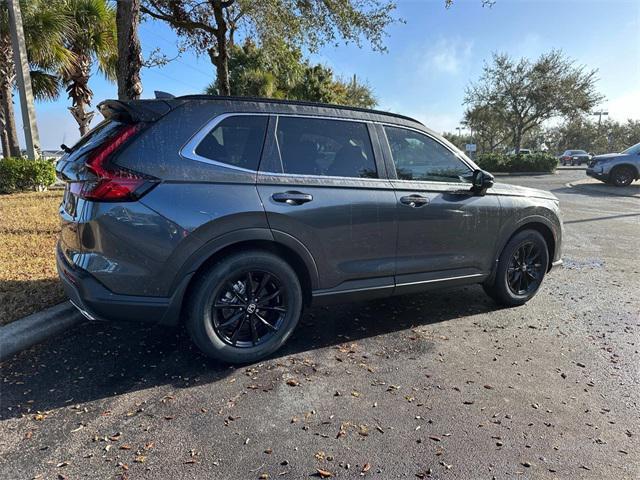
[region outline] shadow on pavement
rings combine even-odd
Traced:
[[[237,367],[222,364],[202,356],[192,344],[183,329],[170,329],[130,323],[86,323],[58,337],[17,355],[0,366],[2,377],[0,401],[0,420],[17,417],[28,411],[45,411],[165,385],[181,388],[189,386],[185,379],[199,377],[199,384],[214,383],[233,373]],[[286,346],[274,355],[276,357],[301,353],[420,326],[491,311],[499,308],[476,286],[472,286],[362,303],[309,309]]]
[[[617,197],[640,198],[640,183],[637,182],[626,187],[619,187],[599,182],[595,183],[575,183],[572,187],[566,186],[550,190],[553,192],[558,192],[568,194],[576,194],[597,197]]]

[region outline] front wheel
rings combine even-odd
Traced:
[[[499,303],[506,306],[521,306],[535,296],[541,284],[549,264],[549,255],[545,239],[540,233],[534,230],[523,230],[512,237],[505,247],[500,255],[495,277],[491,283],[483,285],[486,293]]]
[[[280,257],[264,251],[248,251],[232,255],[219,262],[198,278],[190,294],[187,305],[188,315],[186,326],[191,338],[201,351],[210,357],[230,363],[246,363],[258,360],[274,352],[284,344],[296,327],[302,312],[302,291],[296,272]]]
[[[611,183],[616,186],[621,187],[627,186],[631,184],[635,177],[635,173],[631,167],[625,166],[619,166],[614,168],[610,175]]]

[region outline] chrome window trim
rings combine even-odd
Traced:
[[[251,113],[253,112],[231,112],[217,115],[205,123],[187,142],[179,151],[179,155],[184,158],[230,169],[247,173],[256,174],[257,170],[248,169],[232,165],[222,162],[207,158],[197,154],[196,150],[199,145],[210,132],[219,124],[226,119],[235,116],[270,116],[273,114],[261,112]]]
[[[345,118],[322,115],[266,112],[226,112],[215,116],[209,120],[194,134],[190,138],[180,150],[179,155],[184,158],[229,169],[252,174],[261,174],[269,176],[277,176],[306,179],[356,179],[360,180],[386,183],[390,181],[409,182],[432,183],[439,185],[458,185],[462,183],[450,182],[437,182],[421,180],[412,180],[394,179],[378,176],[377,178],[318,175],[310,175],[292,174],[248,169],[239,167],[198,155],[195,151],[198,146],[211,131],[220,123],[226,119],[235,116],[259,116],[276,117],[276,130],[278,117],[313,118],[311,119],[342,121],[385,126],[406,129],[424,135],[438,143],[457,157],[473,172],[472,166],[455,151],[428,132],[415,128],[392,123],[362,119]],[[276,134],[276,144],[280,149]],[[371,137],[368,132],[370,142],[372,142]],[[387,141],[385,131],[385,140]]]

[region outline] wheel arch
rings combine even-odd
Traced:
[[[487,280],[490,282],[494,280],[499,258],[502,252],[507,244],[513,236],[524,230],[531,229],[540,233],[543,237],[547,246],[549,257],[549,264],[547,268],[547,273],[551,270],[554,257],[556,253],[557,241],[553,228],[548,224],[549,220],[544,217],[538,216],[524,218],[510,229],[508,234],[504,236],[496,251],[494,264],[490,275]]]
[[[264,229],[249,229],[242,231],[234,232],[217,239],[210,241],[193,254],[182,270],[182,274],[178,276],[178,281],[185,278],[189,278],[179,302],[181,312],[186,302],[187,297],[194,283],[199,276],[219,260],[230,254],[257,249],[270,252],[285,260],[294,270],[300,281],[304,296],[303,301],[305,305],[311,304],[311,291],[318,286],[318,271],[314,260],[309,251],[295,238],[283,233],[272,232]],[[179,323],[182,315],[178,315],[171,323]]]
[[[640,170],[637,166],[632,163],[624,162],[625,163],[620,163],[612,166],[610,172],[610,176],[617,169],[623,167],[627,167],[631,169],[631,170],[635,172],[635,179],[636,179],[640,178]]]

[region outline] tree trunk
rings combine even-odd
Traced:
[[[520,152],[521,145],[522,139],[522,131],[521,127],[517,126],[516,127],[514,134],[514,150],[517,156]]]
[[[3,119],[5,124],[4,129],[4,134],[7,138],[8,156],[17,157],[21,156],[21,152],[17,132],[12,94],[12,83],[3,80],[0,86],[0,99]]]
[[[3,126],[0,132],[0,142],[2,146],[2,150],[3,158],[8,158],[10,155],[10,149],[9,147],[8,136],[6,131]]]
[[[7,35],[0,38],[0,114],[3,123],[2,134],[2,138],[3,152],[5,156],[13,156],[17,157],[21,155],[17,133],[13,103],[13,84],[15,76],[15,71],[13,61],[13,53],[9,36]]]
[[[116,15],[118,56],[117,67],[118,99],[123,100],[130,100],[139,98],[143,90],[140,75],[142,64],[141,48],[138,34],[138,28],[140,16],[140,0],[118,0]]]
[[[89,127],[94,114],[92,111],[85,111],[85,107],[90,106],[93,93],[89,87],[88,83],[91,70],[91,58],[83,54],[75,54],[77,55],[73,65],[70,69],[68,76],[65,78],[67,85],[67,91],[72,101],[72,105],[69,109],[79,126],[80,135],[84,136],[89,131]]]
[[[229,59],[227,34],[228,28],[226,20],[224,16],[224,8],[221,1],[217,0],[213,4],[214,15],[217,26],[215,34],[217,42],[217,50],[211,49],[209,51],[210,57],[216,68],[218,90],[220,95],[229,96],[231,95],[228,64],[228,57]]]

